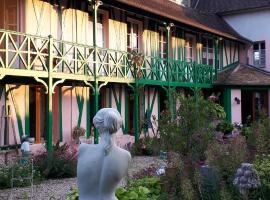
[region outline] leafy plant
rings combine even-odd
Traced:
[[[71,150],[67,144],[65,144],[61,146],[57,143],[52,154],[44,153],[40,155],[35,156],[34,159],[34,163],[37,168],[41,171],[43,176],[46,178],[66,178],[75,177],[76,175],[76,168],[77,164],[76,157],[76,152],[71,151]]]
[[[239,166],[241,163],[245,161],[247,153],[247,150],[246,141],[244,137],[240,135],[237,136],[232,138],[229,138],[227,142],[225,143],[221,143],[216,140],[209,144],[207,152],[207,161],[206,159],[207,164],[215,169],[218,173],[220,180],[225,182],[227,184],[231,184],[233,180],[235,171]]]
[[[261,188],[263,193],[265,197],[269,197],[270,195],[270,155],[268,154],[269,155],[257,156],[254,163],[255,170],[256,169],[259,176],[261,182],[262,188]]]
[[[265,114],[261,113],[260,116],[260,118],[252,124],[251,125],[249,130],[245,132],[245,134],[247,138],[248,145],[251,150],[251,151],[255,151],[257,155],[269,154],[270,152],[270,120]]]
[[[70,192],[68,193],[67,198],[66,200],[79,200],[78,188],[74,187],[76,188],[72,188]]]
[[[153,177],[146,177],[144,178],[130,181],[127,186],[126,188],[118,188],[116,192],[116,197],[120,200],[127,200],[131,199],[142,200],[158,200],[161,194],[161,183],[159,178]]]
[[[23,187],[30,185],[30,181],[25,179],[24,178],[28,177],[32,172],[31,173],[30,163],[22,164],[16,163],[14,163],[12,164],[0,166],[0,189],[12,187],[11,186],[12,171],[13,169],[14,177],[18,178],[22,178],[21,179],[14,182],[14,186],[19,187]],[[43,178],[41,175],[40,171],[34,167],[33,172],[33,178],[35,183],[39,182],[44,179]]]
[[[161,143],[161,147],[163,150],[179,152],[183,155],[189,156],[190,160],[197,161],[205,159],[205,151],[207,147],[209,142],[213,140],[215,132],[216,125],[216,121],[223,119],[225,115],[224,109],[219,105],[200,96],[196,97],[192,96],[185,96],[181,94],[176,94],[176,101],[179,102],[179,107],[175,113],[166,112],[161,116],[161,120],[159,122],[159,131]]]
[[[79,143],[79,139],[81,136],[85,136],[85,134],[86,130],[84,128],[76,126],[76,128],[75,126],[72,130],[72,137],[74,141],[78,144]]]
[[[232,124],[229,122],[225,120],[221,121],[217,126],[217,131],[221,131],[223,133],[230,133],[233,129],[234,128]]]

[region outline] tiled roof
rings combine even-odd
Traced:
[[[270,7],[270,0],[191,0],[191,7],[199,10],[204,12],[213,13],[219,13],[234,12],[252,9],[257,9],[261,8]]]
[[[215,14],[199,12],[196,10],[178,5],[168,0],[114,0],[116,2],[120,3],[143,10],[150,13],[183,23],[215,34],[233,39],[237,39],[246,42],[247,40],[241,36],[228,25],[222,18]],[[103,0],[103,2],[109,4],[113,4],[112,0]]]
[[[219,72],[218,79],[215,83],[215,85],[225,85],[250,86],[270,86],[270,73],[260,69],[256,68],[255,67],[242,64],[240,64],[235,67],[229,68]]]

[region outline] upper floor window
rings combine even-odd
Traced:
[[[128,52],[133,52],[131,51],[139,52],[139,48],[140,32],[141,25],[139,21],[131,19],[128,19],[127,24],[127,48]]]
[[[213,62],[214,58],[214,55],[213,40],[208,38],[202,38],[202,63],[205,64],[209,65],[213,65],[214,61]]]
[[[167,58],[167,43],[166,32],[165,28],[161,27],[159,27],[159,57],[162,58]]]
[[[193,36],[188,34],[189,35],[186,35],[185,47],[186,51],[186,61],[189,62],[195,61],[194,60],[194,38]]]
[[[265,58],[266,60],[265,55],[266,57],[265,52],[265,43],[264,41],[262,42],[258,42],[254,43],[253,48],[253,52],[254,66],[259,67],[265,67]]]
[[[105,40],[104,25],[104,14],[98,13],[97,18],[97,46],[101,47],[105,47]]]
[[[0,28],[17,31],[18,27],[18,7],[18,0],[2,0],[0,4]]]

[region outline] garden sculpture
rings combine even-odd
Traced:
[[[101,144],[86,144],[84,143],[80,145],[79,150],[77,172],[79,195],[79,200],[118,200],[115,196],[115,191],[122,178],[126,176],[130,161],[131,161],[131,156],[129,152],[125,150],[118,147],[114,141],[114,134],[119,130],[122,125],[122,120],[121,116],[117,110],[112,108],[103,108],[97,112],[93,120],[93,124],[98,131],[101,136]]]
[[[248,191],[251,189],[255,189],[259,187],[260,185],[260,181],[255,169],[254,168],[252,164],[248,163],[242,163],[240,168],[238,168],[233,183],[237,188],[238,186],[239,192],[245,197],[243,198],[248,199]]]

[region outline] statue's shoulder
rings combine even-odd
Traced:
[[[131,156],[130,152],[126,150],[119,147],[117,147],[118,151],[124,156],[125,156],[126,159],[131,160]]]
[[[82,143],[81,145],[80,143],[79,150],[79,154],[82,154],[89,151],[97,151],[99,148],[99,146],[94,144],[88,144]]]

